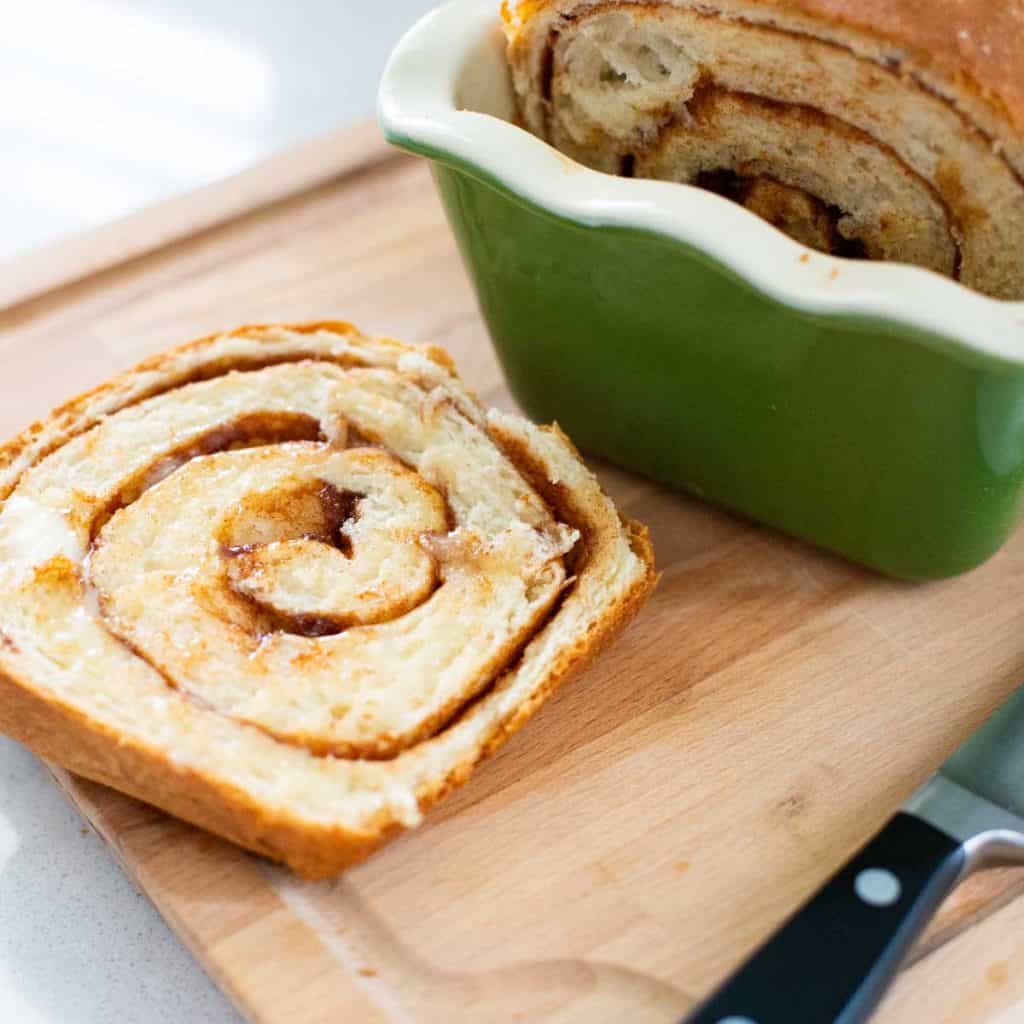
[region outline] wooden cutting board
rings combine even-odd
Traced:
[[[309,884],[115,793],[56,771],[54,775],[182,938],[252,1020],[268,1024],[312,1024],[323,1021],[670,1022],[710,989],[859,845],[1024,677],[1024,532],[987,566],[959,580],[919,586],[890,583],[793,541],[608,467],[600,467],[605,484],[628,514],[650,523],[664,577],[648,608],[612,650],[564,692],[424,826],[333,884]],[[0,432],[8,435],[58,402],[163,347],[243,322],[342,317],[372,332],[447,345],[470,383],[492,404],[511,405],[424,164],[388,152],[371,127],[314,143],[234,179],[7,267],[0,285]],[[950,904],[881,1010],[880,1024],[1007,1024],[1024,1016],[1024,874],[1005,871],[970,882]]]

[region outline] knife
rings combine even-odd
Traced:
[[[971,872],[994,866],[1024,863],[1024,690],[1023,686],[916,792],[901,810],[717,991],[688,1018],[683,1024],[860,1024],[871,1016],[911,947],[947,895]]]

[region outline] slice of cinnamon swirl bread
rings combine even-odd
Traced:
[[[252,327],[209,338],[158,357],[63,407],[0,451],[0,729],[75,772],[112,786],[312,876],[327,876],[360,859],[420,815],[517,729],[631,617],[654,583],[647,532],[620,517],[561,432],[482,408],[460,382],[444,352],[365,337],[345,324],[327,323],[293,327]]]

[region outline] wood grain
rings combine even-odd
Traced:
[[[616,646],[554,702],[424,826],[333,884],[306,884],[125,797],[56,772],[57,778],[185,941],[252,1020],[267,1024],[325,1021],[670,1022],[727,973],[845,859],[1024,677],[1024,533],[984,568],[955,581],[917,586],[897,584],[610,467],[599,467],[606,486],[627,513],[650,523],[665,578],[646,611]],[[30,289],[0,317],[0,357],[5,383],[0,432],[9,434],[57,402],[162,347],[242,322],[343,317],[370,331],[448,346],[470,384],[490,403],[512,406],[424,165],[395,155],[280,197],[262,194],[256,208],[212,219],[202,231],[40,294]],[[1013,939],[1024,923],[1024,873],[1002,871],[970,882],[948,905],[879,1016],[881,1024],[1004,1024],[1024,1007],[1024,961]]]

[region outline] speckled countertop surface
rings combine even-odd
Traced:
[[[0,175],[0,261],[241,169],[290,144],[370,116],[378,79],[389,49],[407,25],[433,5],[432,0],[391,0],[368,9],[360,0],[251,0],[244,5],[222,0],[34,0],[13,5],[0,20],[0,130],[4,139]],[[218,1024],[240,1018],[53,785],[41,763],[17,745],[0,737],[0,1021],[21,1024]],[[204,68],[202,74],[181,74],[190,65]],[[0,401],[3,387],[3,358],[0,354]]]
[[[12,741],[0,740],[0,1020],[20,1024],[70,1024],[74,1022],[228,1022],[240,1019],[168,929],[144,896],[133,887],[97,836],[68,805],[39,761]]]

